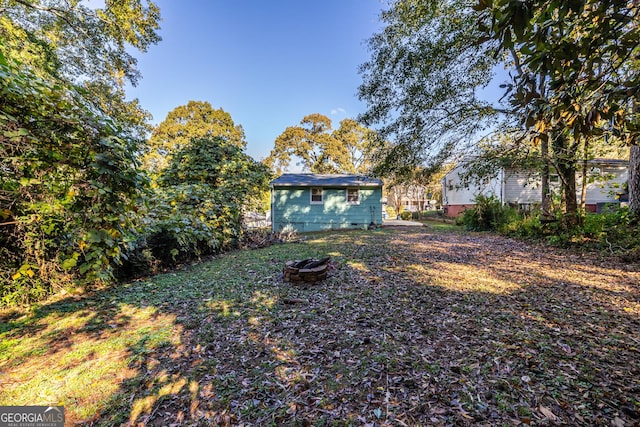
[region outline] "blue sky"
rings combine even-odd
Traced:
[[[337,127],[340,120],[349,117],[354,118],[366,108],[357,98],[356,93],[361,80],[357,67],[369,58],[365,41],[381,28],[378,17],[386,2],[379,0],[322,0],[318,1],[290,0],[154,0],[161,10],[162,20],[160,34],[164,40],[144,53],[137,53],[138,65],[143,77],[138,86],[127,90],[128,98],[138,98],[142,106],[153,114],[153,124],[161,122],[172,109],[191,100],[208,101],[216,108],[221,108],[230,113],[235,123],[243,126],[246,134],[248,154],[259,160],[267,156],[277,138],[288,126],[297,125],[306,114],[317,113],[328,115]]]

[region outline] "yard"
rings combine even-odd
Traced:
[[[322,425],[552,425],[556,424],[624,426],[640,424],[640,268],[592,255],[547,248],[487,234],[469,234],[438,228],[414,228],[316,234],[299,243],[287,243],[256,250],[235,252],[181,271],[82,296],[68,295],[26,311],[0,312],[0,405],[64,404],[68,421],[94,425]],[[279,276],[285,260],[332,255],[335,269],[325,282],[307,287],[283,284]]]

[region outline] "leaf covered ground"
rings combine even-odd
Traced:
[[[538,246],[498,236],[415,228],[333,233],[310,236],[304,241],[232,253],[187,269],[84,296],[68,296],[28,310],[0,313],[0,405],[63,404],[70,422],[92,425],[411,425],[588,425],[627,426],[640,424],[640,268],[591,255]],[[332,255],[335,269],[324,283],[306,286],[283,284],[280,271],[286,260]]]

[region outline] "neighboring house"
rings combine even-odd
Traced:
[[[466,209],[474,206],[476,196],[480,195],[497,197],[503,204],[509,204],[521,210],[528,210],[533,206],[541,203],[540,175],[503,167],[495,173],[493,177],[465,183],[463,177],[467,167],[463,164],[456,167],[443,178],[442,183],[443,204],[446,216],[455,217]],[[589,172],[585,203],[587,210],[594,212],[599,211],[605,205],[609,203],[620,203],[619,197],[628,178],[628,161],[613,159],[596,159],[588,161],[588,168]],[[559,191],[560,186],[558,174],[550,174],[550,186],[552,191]],[[579,170],[577,178],[577,194],[579,203],[581,196],[581,174]]]
[[[332,174],[285,174],[271,182],[271,218],[273,231],[291,231],[304,232],[324,230],[352,228],[365,228],[372,224],[378,225],[382,223],[382,188],[383,184],[381,180],[358,175]]]

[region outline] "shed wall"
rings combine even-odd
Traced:
[[[356,205],[350,205],[346,203],[346,188],[323,188],[323,204],[311,204],[310,187],[275,187],[272,191],[272,226],[274,231],[289,231],[306,232],[336,229],[357,228],[363,228],[369,225],[372,221],[378,225],[382,223],[382,191],[381,187],[371,188],[360,188],[360,203]]]

